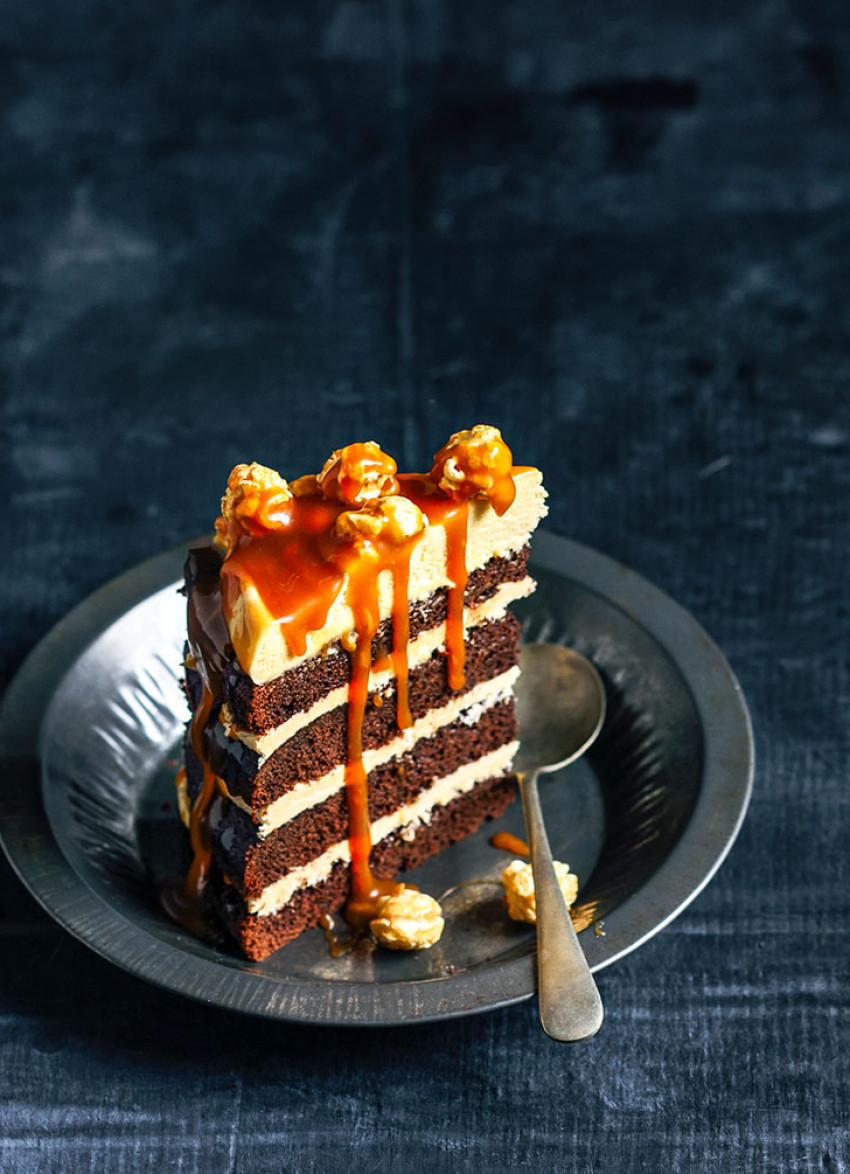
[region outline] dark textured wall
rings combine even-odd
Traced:
[[[609,1019],[595,1043],[564,1051],[541,1036],[532,1004],[445,1026],[356,1034],[254,1024],[177,1000],[112,970],[51,924],[2,864],[0,895],[0,1168],[14,1170],[404,1169],[733,1170],[841,1171],[850,1164],[848,1105],[848,551],[850,547],[850,213],[850,9],[839,0],[665,4],[364,0],[324,3],[44,0],[0,11],[0,369],[6,501],[0,663],[4,683],[39,636],[92,589],[144,557],[207,529],[233,462],[258,458],[290,476],[313,470],[336,445],[374,436],[407,467],[423,467],[451,430],[482,420],[501,425],[519,460],[543,467],[551,494],[551,527],[621,558],[688,606],[727,652],[753,708],[759,765],[751,814],[729,861],[699,900],[659,938],[600,976]]]

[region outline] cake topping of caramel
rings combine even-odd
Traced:
[[[455,433],[435,456],[430,476],[448,496],[456,499],[487,498],[498,515],[503,515],[515,499],[516,489],[512,474],[512,454],[497,428],[479,424],[470,429]]]
[[[362,506],[381,497],[398,493],[399,487],[396,477],[397,465],[393,458],[381,450],[376,442],[364,442],[350,445],[334,451],[325,463],[317,478],[318,486],[324,497],[337,500],[348,506]]]
[[[235,466],[229,475],[227,489],[221,501],[222,515],[216,520],[216,541],[228,555],[243,535],[260,536],[265,533],[283,528],[290,522],[293,495],[287,482],[274,470],[255,462]]]

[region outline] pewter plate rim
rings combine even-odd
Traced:
[[[6,793],[0,818],[0,841],[14,870],[38,902],[71,934],[110,962],[147,981],[214,1006],[275,1019],[313,1024],[374,1026],[440,1020],[494,1009],[532,997],[535,990],[534,955],[512,958],[486,969],[396,984],[288,981],[232,968],[152,938],[86,884],[63,854],[40,800],[38,747],[41,725],[55,689],[89,645],[133,606],[180,578],[186,544],[145,561],[102,587],[68,614],[34,649],[15,677],[0,706],[0,744]],[[602,597],[658,643],[680,673],[696,707],[704,743],[702,778],[695,809],[684,831],[661,866],[639,888],[605,917],[605,937],[585,931],[580,937],[592,969],[597,972],[631,952],[668,925],[704,888],[725,859],[743,823],[752,790],[754,755],[751,722],[741,689],[723,654],[691,615],[640,575],[598,551],[545,531],[535,535],[531,563]]]

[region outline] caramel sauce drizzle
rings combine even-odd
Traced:
[[[308,633],[323,628],[330,610],[346,583],[346,598],[354,617],[354,640],[341,639],[351,656],[345,784],[350,817],[349,836],[352,870],[351,895],[345,909],[346,920],[357,930],[367,928],[380,896],[399,892],[400,883],[376,877],[370,868],[371,834],[367,777],[363,762],[362,734],[372,668],[372,643],[380,623],[378,578],[385,569],[393,575],[392,623],[394,644],[391,653],[376,660],[375,668],[393,667],[397,684],[397,722],[401,729],[411,726],[408,653],[410,560],[421,533],[401,543],[372,538],[365,542],[342,542],[333,529],[340,513],[351,505],[315,494],[296,497],[288,504],[286,523],[258,535],[244,533],[221,565],[221,600],[225,619],[229,621],[238,596],[247,587],[253,587],[279,626],[293,656],[306,654]],[[447,496],[430,478],[412,475],[398,477],[398,492],[418,505],[430,524],[445,527],[449,589],[446,644],[449,686],[456,691],[465,685],[464,600],[467,581],[466,550],[469,501]],[[210,720],[215,699],[205,678],[202,696],[190,723],[190,741],[204,771],[202,788],[192,805],[190,827],[193,861],[183,887],[183,901],[201,903],[207,883],[211,860],[210,807],[221,782],[210,767],[203,743],[204,731]],[[504,512],[516,493],[509,475],[491,496],[498,513]],[[343,495],[350,503],[357,488],[341,481]]]
[[[531,853],[527,843],[511,833],[505,831],[501,831],[493,835],[490,839],[490,844],[495,848],[513,853],[517,855],[528,857]]]
[[[363,762],[362,729],[368,698],[372,663],[371,646],[380,622],[378,574],[389,565],[393,569],[394,585],[393,613],[395,617],[398,594],[397,585],[399,576],[406,581],[414,542],[409,542],[396,550],[379,548],[366,557],[363,548],[349,547],[344,560],[348,576],[348,602],[354,616],[356,637],[349,688],[347,760],[345,774],[346,795],[349,811],[349,843],[351,858],[351,894],[345,909],[346,920],[356,929],[365,929],[376,914],[376,905],[379,897],[399,892],[399,883],[376,877],[371,868],[371,825],[366,771]],[[406,685],[407,645],[406,637],[402,652]],[[402,695],[399,677],[399,708]],[[403,704],[407,707],[406,691]]]
[[[168,914],[191,933],[206,938],[215,932],[215,926],[209,914],[206,900],[212,854],[212,832],[210,821],[213,801],[218,790],[225,791],[222,781],[211,769],[203,743],[204,732],[210,719],[215,698],[205,678],[202,678],[202,693],[200,701],[192,714],[189,730],[190,744],[203,769],[202,785],[190,807],[189,832],[193,859],[183,883],[168,882],[160,888],[160,901]],[[181,768],[177,775],[176,782],[185,781],[185,768]]]
[[[447,556],[447,576],[449,583],[446,641],[449,687],[456,691],[463,688],[465,679],[464,602],[468,577],[466,555],[469,503],[466,499],[456,500],[445,496],[430,479],[414,476],[402,476],[399,479],[401,493],[409,498],[423,511],[430,525],[442,526],[446,534]]]
[[[400,729],[408,729],[412,724],[409,700],[409,660],[408,655],[409,633],[409,577],[411,548],[406,557],[398,559],[394,568],[393,583],[392,623],[393,637],[392,663],[395,673],[397,688],[397,723]]]
[[[448,658],[448,681],[450,688],[457,691],[463,688],[465,683],[464,601],[467,583],[466,546],[468,515],[468,502],[461,502],[456,512],[446,516],[448,576],[452,582],[449,589],[446,639]]]
[[[340,592],[345,580],[344,570],[333,561],[339,546],[333,535],[334,522],[345,507],[338,502],[313,497],[297,498],[291,504],[290,524],[284,528],[266,533],[259,537],[244,535],[222,566],[223,604],[225,616],[229,620],[239,593],[246,585],[254,586],[268,611],[280,626],[285,640],[293,655],[302,656],[306,653],[308,633],[324,626],[329,611]]]
[[[332,958],[342,957],[352,949],[356,943],[356,938],[343,938],[336,931],[336,926],[333,916],[328,913],[324,913],[318,923],[328,944],[330,954]]]
[[[203,734],[209,720],[215,699],[209,685],[204,680],[201,700],[191,719],[190,728],[190,741],[194,752],[203,768],[203,780],[201,788],[191,806],[189,830],[193,856],[193,860],[184,884],[184,893],[187,898],[202,897],[208,881],[212,854],[212,839],[208,816],[216,791],[223,788],[222,782],[210,767],[203,743]]]

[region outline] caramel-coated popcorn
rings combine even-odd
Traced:
[[[298,498],[310,496],[319,496],[321,492],[317,475],[304,475],[289,483],[289,487],[294,497]]]
[[[511,472],[513,458],[498,429],[492,426],[479,424],[470,429],[455,433],[435,456],[430,476],[446,494],[455,498],[488,498],[498,514],[502,514],[512,504],[516,492]]]
[[[216,541],[228,554],[242,534],[255,535],[284,527],[289,520],[291,504],[293,496],[287,483],[276,471],[256,462],[236,465],[229,475],[227,489],[221,503],[222,515],[216,520]]]
[[[400,544],[414,537],[425,529],[427,521],[419,507],[403,496],[393,495],[380,498],[369,503],[360,509],[344,511],[337,518],[335,530],[338,537],[354,541],[365,539],[373,540],[378,539],[394,544]]]
[[[536,923],[536,902],[532,867],[530,863],[514,859],[502,872],[502,881],[504,892],[504,903],[510,918],[517,921]],[[575,901],[578,891],[578,878],[570,872],[569,865],[558,861],[553,861],[557,880],[567,906],[571,906]]]
[[[378,444],[372,441],[350,445],[333,452],[318,475],[317,483],[324,497],[338,500],[347,505],[360,506],[384,496],[398,493],[399,485],[395,477],[397,466],[393,458],[381,450]]]
[[[441,908],[437,901],[426,894],[405,887],[399,894],[380,898],[377,905],[378,916],[370,922],[370,930],[381,945],[391,949],[410,950],[430,947],[438,941],[444,929],[444,921]]]

